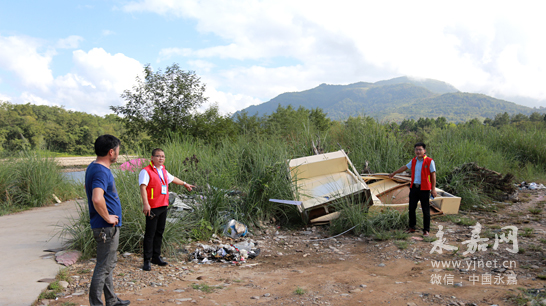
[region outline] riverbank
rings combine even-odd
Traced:
[[[85,169],[90,163],[96,159],[96,156],[83,156],[79,157],[58,157],[54,159],[60,167],[62,167],[64,172],[68,172],[81,171]],[[132,159],[139,158],[136,156],[120,155],[118,159],[118,163],[122,163],[128,161]]]

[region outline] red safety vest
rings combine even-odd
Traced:
[[[148,202],[151,208],[156,208],[170,205],[169,204],[168,181],[167,172],[165,168],[162,169],[164,181],[161,180],[157,169],[153,167],[152,163],[144,168],[147,172],[150,179],[148,184],[146,188],[147,192],[147,196]],[[167,194],[161,194],[161,186],[166,184],[167,188]]]
[[[421,171],[421,189],[419,190],[431,190],[430,171],[430,165],[432,161],[432,158],[428,157],[425,154],[424,159]],[[412,160],[411,171],[411,183],[410,188],[414,187],[413,186],[415,174],[415,166],[417,162],[417,158],[415,156]]]

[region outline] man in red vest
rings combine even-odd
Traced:
[[[144,258],[143,271],[151,271],[151,263],[161,266],[165,266],[169,264],[160,257],[162,241],[167,217],[167,209],[169,204],[168,183],[173,183],[184,186],[190,192],[195,186],[188,184],[172,175],[164,168],[165,158],[165,152],[161,149],[153,149],[150,164],[143,169],[139,175],[139,181],[141,196],[143,203],[143,212],[146,217],[146,227],[143,245],[143,256]]]
[[[408,232],[411,233],[415,232],[416,220],[416,212],[417,204],[420,200],[423,216],[423,230],[424,236],[429,236],[430,226],[430,207],[429,201],[431,194],[434,198],[437,196],[436,187],[436,174],[435,163],[430,157],[426,156],[426,145],[421,142],[414,144],[415,156],[408,164],[403,166],[389,175],[391,179],[395,174],[403,172],[409,168],[411,171],[411,178],[409,200],[409,227]]]

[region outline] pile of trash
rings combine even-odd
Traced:
[[[503,175],[495,171],[479,166],[476,163],[472,162],[470,163],[466,163],[459,167],[454,169],[446,178],[447,182],[462,180],[463,183],[470,185],[478,185],[487,196],[497,200],[504,200],[512,198],[517,194],[517,188],[513,183],[515,178],[513,174],[509,173],[503,176]],[[448,185],[445,190],[451,193],[458,194],[457,190]]]
[[[256,257],[260,254],[260,250],[257,246],[257,243],[249,241],[245,241],[235,244],[222,244],[215,246],[199,244],[195,251],[189,255],[189,261],[196,263],[208,263],[217,262],[237,264],[238,263],[244,262],[248,259],[252,259]]]
[[[250,239],[242,241],[248,232],[247,226],[242,223],[232,219],[225,226],[223,233],[231,241],[242,240],[234,244],[230,243],[223,243],[216,234],[213,234],[211,242],[215,243],[216,245],[197,244],[197,248],[189,256],[188,260],[195,263],[208,263],[217,262],[237,264],[244,262],[248,259],[252,259],[256,257],[260,254],[260,248],[257,248],[257,243]]]
[[[524,182],[515,185],[521,190],[531,190],[546,189],[546,185],[545,187],[543,184],[538,184],[534,182],[530,183],[528,183],[524,181]]]

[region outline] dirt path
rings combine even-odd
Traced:
[[[0,305],[29,305],[35,301],[38,296],[49,284],[36,282],[43,278],[54,278],[61,267],[55,261],[54,256],[46,256],[52,254],[43,251],[47,249],[53,249],[62,247],[62,240],[56,235],[60,228],[58,226],[65,224],[71,216],[77,216],[76,201],[68,201],[54,206],[38,208],[23,212],[0,217],[0,272]]]

